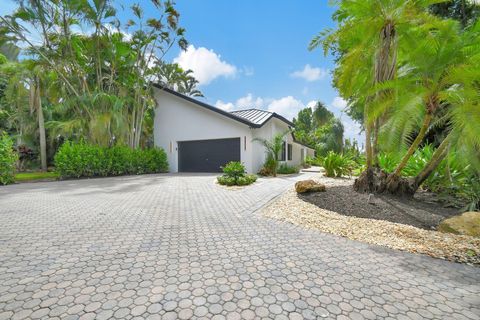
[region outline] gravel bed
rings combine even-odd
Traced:
[[[480,265],[480,238],[443,233],[433,230],[423,229],[434,227],[446,215],[450,215],[450,210],[433,213],[427,210],[429,206],[436,207],[431,204],[419,204],[417,200],[395,200],[376,196],[374,205],[368,203],[368,195],[359,194],[353,191],[340,193],[351,188],[353,179],[333,179],[319,176],[318,181],[326,185],[328,192],[315,194],[324,202],[314,199],[314,195],[299,196],[292,188],[276,199],[262,210],[262,214],[268,217],[319,230],[359,241],[414,253],[426,254],[433,257],[459,262]],[[400,206],[400,210],[395,213],[389,213],[387,209],[389,205],[395,207]],[[320,202],[329,209],[319,207]],[[342,214],[335,212],[332,208],[343,212]],[[407,211],[409,214],[401,214],[397,212]],[[335,201],[325,201],[326,197]],[[357,210],[357,214],[352,213]],[[327,196],[330,190],[331,194]]]

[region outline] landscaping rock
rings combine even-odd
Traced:
[[[438,227],[439,231],[443,232],[480,237],[480,212],[472,212],[466,212],[460,215],[449,218],[442,221]]]
[[[296,192],[299,193],[320,192],[325,192],[326,190],[325,185],[318,183],[313,180],[302,180],[304,181],[300,181],[296,182],[295,187]]]

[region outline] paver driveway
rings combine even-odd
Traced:
[[[305,318],[370,319],[390,318],[399,319],[480,319],[480,269],[372,246],[266,219],[254,211],[293,183],[296,178],[279,178],[261,182],[242,190],[227,190],[214,184],[213,175],[151,175],[145,176],[28,184],[0,188],[0,319],[70,318],[75,319],[187,318],[250,319],[254,318],[297,319]]]

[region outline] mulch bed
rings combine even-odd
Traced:
[[[318,176],[315,180],[326,185],[326,192],[307,195],[298,195],[293,188],[289,190],[266,206],[261,212],[265,216],[309,228],[363,242],[387,247],[408,252],[424,254],[437,258],[480,266],[480,238],[439,232],[434,229],[442,219],[457,214],[458,209],[444,208],[430,195],[421,194],[422,202],[418,199],[403,199],[387,196],[375,196],[371,205],[368,201],[369,195],[356,193],[353,189],[353,179],[335,179]]]
[[[326,192],[314,193],[299,196],[301,199],[324,209],[336,212],[343,215],[364,218],[382,220],[409,225],[425,229],[435,229],[442,220],[460,213],[458,209],[452,208],[446,208],[436,201],[433,194],[421,196],[423,200],[407,198],[399,198],[387,195],[372,195],[369,202],[369,194],[364,194],[356,192],[350,184],[329,187]]]

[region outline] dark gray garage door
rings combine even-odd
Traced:
[[[179,165],[179,172],[221,172],[221,167],[230,161],[240,161],[240,138],[230,138],[228,139],[202,140],[190,141],[183,141],[178,143]]]

